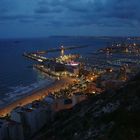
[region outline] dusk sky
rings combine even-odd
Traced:
[[[0,38],[6,38],[29,37],[44,37],[52,35],[85,35],[102,36],[106,35],[107,36],[140,36],[140,0],[0,0]]]

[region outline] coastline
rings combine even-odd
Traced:
[[[6,97],[2,100],[3,102],[2,101],[0,105],[0,109],[1,109],[6,106],[14,102],[15,101],[17,101],[19,99],[24,98],[24,97],[32,94],[36,92],[38,92],[43,89],[45,89],[55,82],[57,80],[55,79],[50,79],[52,78],[49,79],[43,83],[39,85],[37,84],[39,83],[33,83],[38,85],[35,87],[30,87],[34,84],[24,87],[23,86],[24,89],[16,91],[10,92],[6,94],[8,97]],[[19,89],[21,87],[17,86],[19,87],[15,87]]]
[[[75,79],[71,78],[61,78],[60,80],[56,80],[45,87],[36,91],[31,92],[30,94],[26,95],[25,96],[10,103],[1,108],[0,109],[0,117],[4,116],[8,114],[15,108],[18,106],[23,106],[32,102],[36,100],[42,99],[44,97],[42,96],[47,96],[48,94],[48,93],[52,92],[56,92],[60,90],[61,89],[65,88],[69,85],[73,83]]]

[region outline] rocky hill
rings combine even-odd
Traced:
[[[98,95],[91,96],[88,100],[81,103],[70,110],[62,111],[56,114],[56,115],[53,121],[41,131],[38,135],[33,138],[35,140],[140,140],[140,74],[138,74],[135,78],[127,83],[122,87],[118,90],[113,92],[111,91],[107,91],[102,94]]]

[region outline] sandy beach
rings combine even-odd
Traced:
[[[32,93],[29,96],[29,93],[26,97],[26,95],[20,99],[18,99],[15,101],[11,103],[0,109],[0,116],[5,116],[5,115],[10,113],[12,110],[18,106],[23,106],[32,102],[36,100],[38,100],[48,95],[48,93],[52,92],[56,92],[67,87],[67,86],[71,84],[76,80],[72,78],[62,78],[62,79],[54,81],[54,83],[52,83],[46,87],[42,89]]]

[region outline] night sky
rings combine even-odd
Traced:
[[[110,36],[140,36],[140,0],[0,0],[0,38],[6,38],[29,37],[43,37],[53,35],[82,35],[105,36],[103,35]]]

